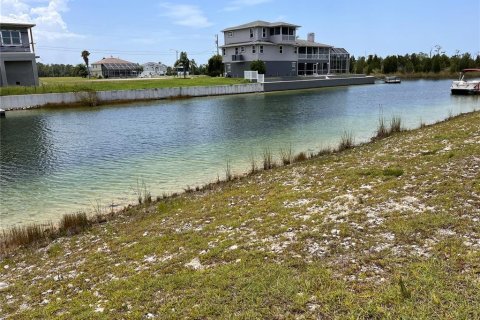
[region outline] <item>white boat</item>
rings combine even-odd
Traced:
[[[451,87],[451,93],[454,94],[480,94],[480,80],[471,80],[469,81],[465,80],[465,73],[470,72],[480,72],[480,69],[464,69],[461,73],[458,81],[453,81]]]
[[[399,77],[393,76],[389,76],[391,77],[385,77],[385,78],[384,82],[389,84],[400,83],[401,83],[401,79]]]

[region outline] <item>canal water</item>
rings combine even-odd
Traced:
[[[325,147],[336,146],[344,132],[352,133],[357,143],[366,141],[374,135],[380,117],[400,116],[404,127],[412,128],[444,119],[450,115],[480,109],[480,98],[475,96],[451,96],[449,90],[451,80],[431,81],[420,80],[391,85],[381,84],[274,93],[157,101],[98,107],[40,109],[10,112],[0,122],[1,135],[0,154],[0,223],[2,228],[25,223],[55,221],[63,214],[84,210],[88,212],[110,205],[121,206],[135,201],[144,184],[153,197],[224,178],[227,161],[236,173],[248,171],[252,155],[260,165],[263,151],[267,148],[278,157],[281,148],[286,149],[292,148],[294,152],[315,152]]]

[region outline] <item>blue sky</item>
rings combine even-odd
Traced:
[[[1,0],[0,15],[35,22],[34,35],[39,61],[45,63],[83,63],[79,53],[85,49],[91,51],[90,62],[109,56],[119,57],[134,62],[160,61],[169,65],[175,61],[176,51],[185,51],[200,64],[205,63],[216,50],[214,39],[217,33],[223,44],[222,29],[256,20],[283,21],[301,25],[298,34],[305,39],[308,32],[316,32],[316,41],[345,48],[355,56],[373,54],[382,56],[418,52],[429,53],[437,44],[450,56],[457,50],[475,55],[480,52],[480,0],[410,0],[392,1],[382,0],[344,1],[304,0],[291,1],[281,0],[227,0],[221,1],[161,0],[109,1],[103,0]]]

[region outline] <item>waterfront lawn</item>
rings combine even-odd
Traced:
[[[217,185],[213,190],[189,193],[151,204],[128,208],[106,222],[76,236],[60,238],[45,247],[16,250],[0,261],[0,314],[12,319],[56,318],[71,319],[153,318],[168,319],[480,319],[480,111],[410,132],[401,132],[373,143],[267,171],[263,171],[245,178]]]
[[[90,91],[124,90],[158,88],[180,87],[193,86],[204,86],[229,85],[246,83],[246,80],[237,78],[209,77],[205,76],[196,76],[191,78],[173,77],[169,77],[154,79],[89,79],[77,77],[50,77],[40,78],[40,85],[37,87],[31,87],[13,86],[0,88],[0,96],[9,95],[32,94]]]

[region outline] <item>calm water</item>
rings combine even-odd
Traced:
[[[267,147],[278,155],[280,148],[291,148],[295,151],[317,151],[323,147],[336,145],[344,131],[352,132],[356,142],[366,141],[374,134],[380,113],[389,118],[393,115],[400,116],[404,125],[409,128],[418,127],[420,122],[429,123],[446,118],[448,115],[480,109],[480,97],[464,96],[451,96],[449,92],[451,80],[441,81],[406,81],[399,85],[382,84],[303,91],[193,99],[176,101],[162,101],[96,108],[48,109],[9,112],[6,119],[1,119],[1,146],[0,217],[1,227],[7,227],[15,224],[56,220],[64,213],[81,210],[92,211],[96,206],[122,205],[136,200],[137,184],[145,183],[154,196],[209,182],[225,176],[225,168],[228,160],[237,174],[248,169],[252,153],[260,163],[262,151]]]

